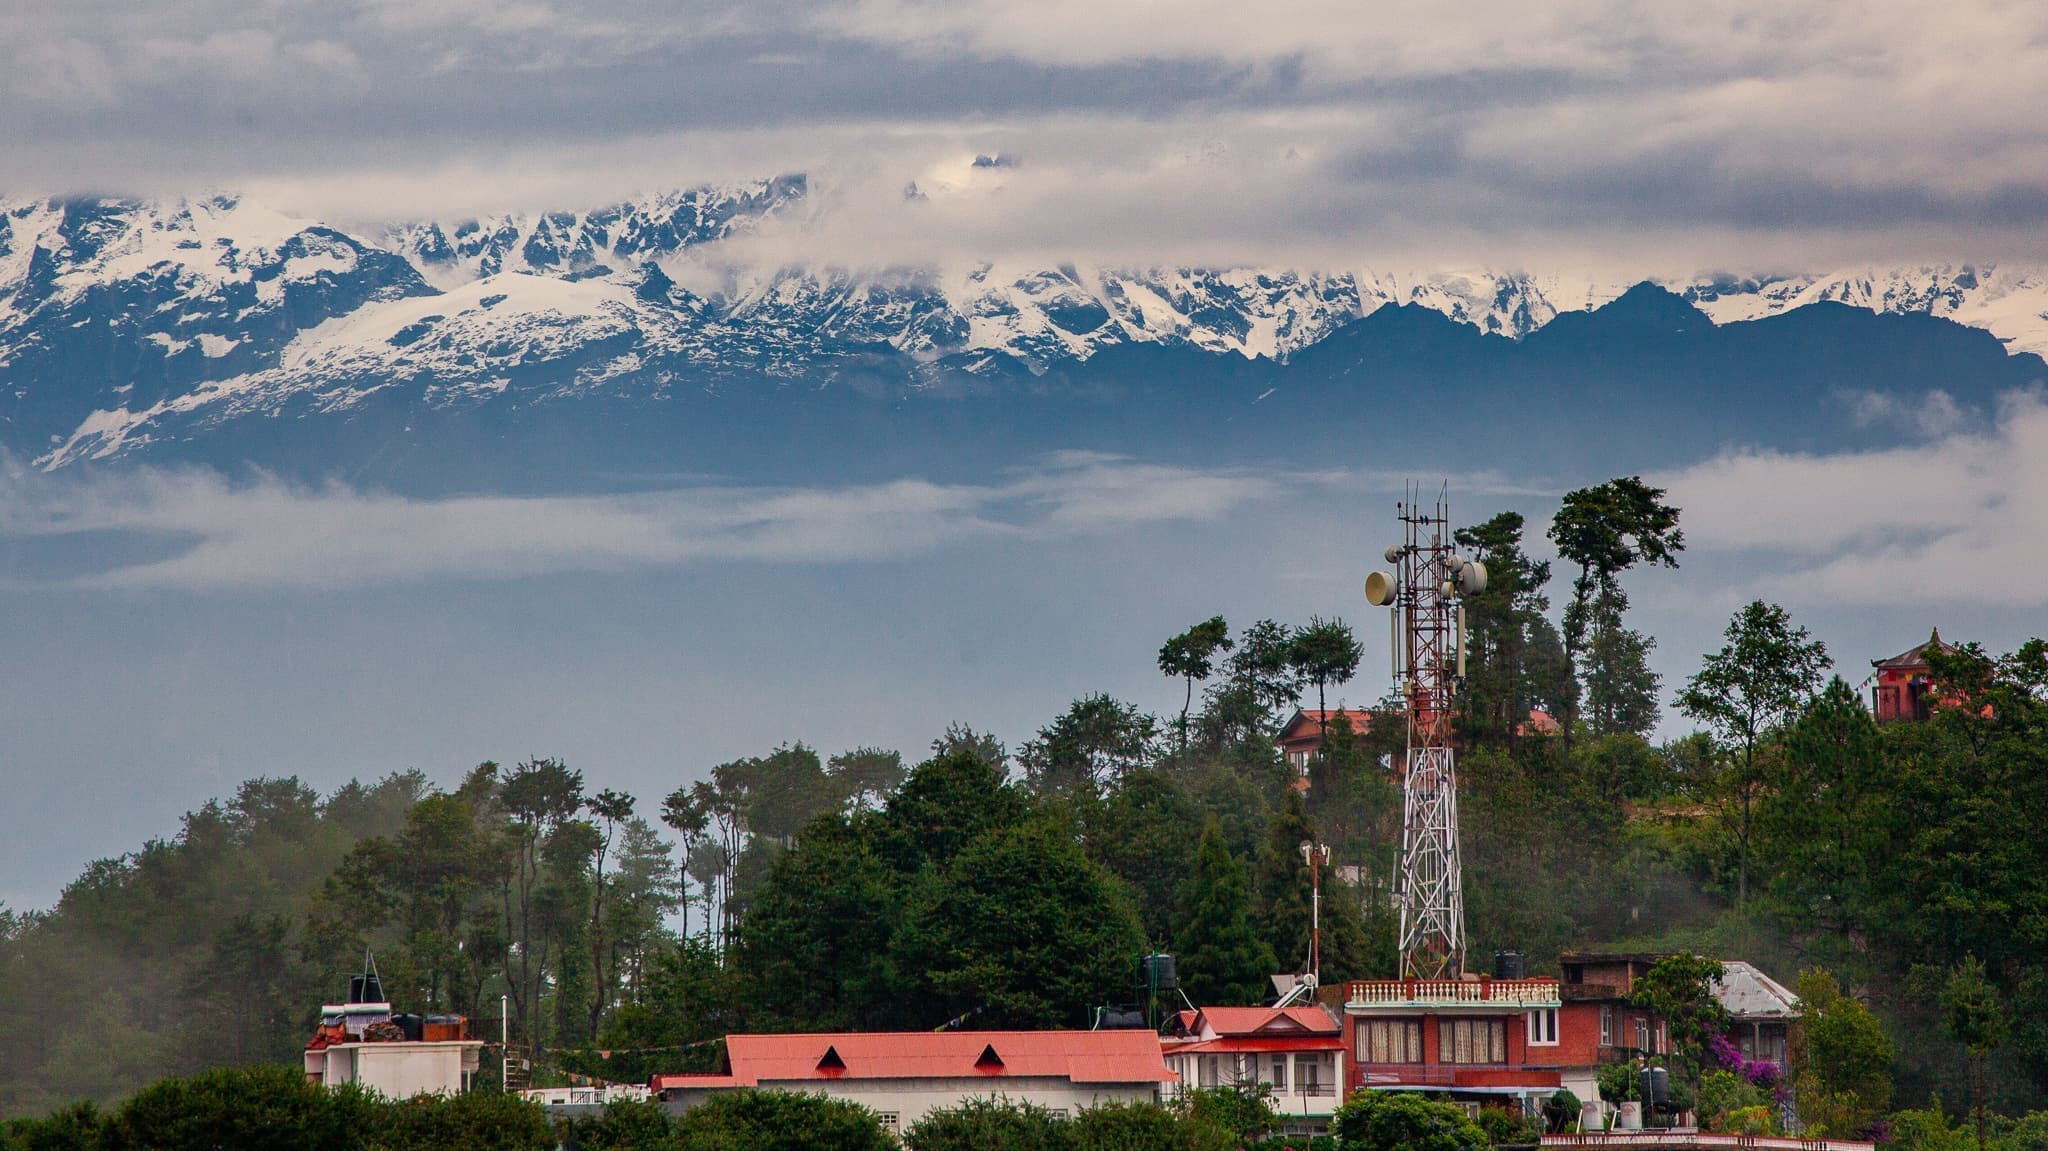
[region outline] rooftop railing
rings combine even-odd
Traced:
[[[1474,980],[1410,979],[1353,981],[1347,985],[1347,1005],[1364,1007],[1413,1005],[1420,1007],[1497,1004],[1517,1008],[1552,1007],[1560,1005],[1560,987],[1555,979],[1538,978],[1534,979],[1484,979]]]

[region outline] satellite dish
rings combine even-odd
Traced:
[[[1370,574],[1365,583],[1365,593],[1368,603],[1374,606],[1387,606],[1393,602],[1396,592],[1396,586],[1392,577],[1388,573],[1376,571]]]
[[[1390,564],[1399,564],[1405,552],[1404,548],[1398,545],[1388,546],[1383,554],[1386,562]]]
[[[1459,582],[1463,595],[1475,595],[1484,591],[1487,584],[1487,572],[1483,563],[1475,561],[1465,566],[1460,573]]]

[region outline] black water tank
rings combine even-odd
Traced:
[[[423,1029],[424,1021],[423,1017],[417,1014],[399,1014],[393,1016],[393,1022],[399,1026],[403,1035],[407,1041],[418,1042],[423,1038]]]
[[[1522,952],[1511,951],[1497,951],[1494,956],[1493,971],[1493,979],[1522,979],[1526,977],[1526,961]]]
[[[1140,985],[1159,990],[1169,990],[1177,987],[1177,972],[1175,956],[1164,953],[1157,953],[1142,956],[1139,962],[1138,981]]]

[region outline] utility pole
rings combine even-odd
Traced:
[[[509,995],[501,993],[501,1093],[509,1093],[509,1073],[511,1058],[509,1043]]]
[[[1391,669],[1406,704],[1407,747],[1403,780],[1403,827],[1400,865],[1396,879],[1400,913],[1399,944],[1402,978],[1461,978],[1466,962],[1452,723],[1455,698],[1465,675],[1465,624],[1462,598],[1485,590],[1486,568],[1453,552],[1447,502],[1440,494],[1433,509],[1424,510],[1413,487],[1396,509],[1403,526],[1403,543],[1386,549],[1385,558],[1395,571],[1372,573],[1365,584],[1368,603],[1393,608]]]
[[[1320,878],[1322,870],[1330,861],[1330,848],[1326,845],[1305,840],[1300,845],[1300,851],[1309,870],[1312,890],[1312,925],[1309,958],[1309,972],[1319,988],[1320,984]]]

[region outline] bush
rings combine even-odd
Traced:
[[[675,1124],[679,1151],[894,1151],[896,1143],[870,1111],[856,1104],[809,1094],[777,1091],[741,1090],[719,1093],[686,1112]]]
[[[359,1142],[358,1128],[346,1119],[349,1110],[370,1104],[368,1098],[354,1092],[332,1093],[308,1083],[301,1069],[281,1065],[212,1070],[187,1079],[164,1080],[143,1089],[124,1103],[104,1127],[100,1144],[108,1151],[219,1151],[223,1149],[289,1147],[297,1151],[351,1151]]]
[[[105,1119],[91,1102],[83,1102],[60,1110],[43,1119],[17,1119],[0,1126],[0,1151],[97,1151]]]
[[[1732,1114],[1769,1104],[1771,1096],[1734,1071],[1723,1070],[1709,1073],[1702,1078],[1698,1096],[1698,1113],[1701,1124],[1708,1131],[1720,1133],[1737,1133],[1737,1128],[1732,1125]]]
[[[1067,1151],[1072,1141],[1068,1124],[1053,1117],[1048,1109],[1028,1102],[1014,1103],[1002,1098],[977,1098],[956,1107],[930,1112],[906,1131],[903,1141],[908,1151]]]
[[[1616,1063],[1600,1067],[1596,1073],[1597,1088],[1601,1099],[1610,1104],[1638,1100],[1640,1091],[1639,1070],[1631,1063]]]
[[[568,1139],[580,1151],[651,1151],[672,1146],[676,1138],[674,1121],[661,1103],[653,1101],[622,1101],[608,1103],[600,1114],[571,1120],[566,1124]]]
[[[1467,1116],[1463,1108],[1452,1103],[1432,1101],[1410,1093],[1360,1091],[1338,1109],[1333,1121],[1333,1131],[1343,1151],[1485,1151],[1490,1146],[1485,1132]]]
[[[1128,1103],[1116,1102],[1081,1111],[1071,1122],[1072,1151],[1229,1151],[1242,1145],[1226,1132],[1206,1122],[1195,1120],[1153,1103]]]
[[[1726,1116],[1727,1132],[1731,1134],[1757,1136],[1768,1136],[1777,1134],[1773,1110],[1769,1105],[1755,1105],[1732,1109]]]
[[[1192,1090],[1184,1094],[1178,1102],[1180,1113],[1189,1120],[1221,1130],[1239,1144],[1255,1143],[1280,1128],[1281,1120],[1262,1085],[1257,1091],[1229,1087]]]
[[[1481,1110],[1478,1122],[1489,1143],[1495,1146],[1508,1145],[1532,1145],[1540,1142],[1542,1131],[1540,1124],[1525,1117],[1518,1111],[1500,1107],[1486,1107]]]
[[[1545,1101],[1543,1108],[1547,1130],[1551,1132],[1565,1132],[1578,1120],[1582,1110],[1582,1103],[1575,1094],[1567,1089],[1560,1088]]]

